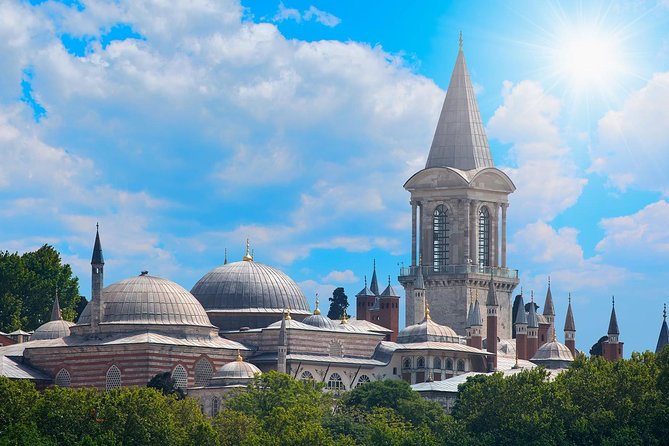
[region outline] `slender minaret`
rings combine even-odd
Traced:
[[[94,246],[91,263],[92,275],[91,311],[90,318],[92,331],[98,331],[99,324],[103,317],[104,306],[103,301],[103,294],[102,292],[104,280],[103,274],[104,262],[99,233],[99,224],[96,224],[96,234]]]
[[[622,357],[623,353],[623,348],[622,344],[619,340],[620,331],[619,330],[615,308],[615,297],[612,297],[612,307],[609,325],[607,335],[608,335],[607,340],[604,344],[605,351],[603,356],[610,361],[616,361]]]
[[[425,290],[425,286],[422,268],[420,264],[416,271],[415,285],[412,292],[413,296],[413,304],[414,302],[416,316],[420,315],[422,320],[424,319],[425,315],[424,311],[426,303]],[[419,314],[421,309],[423,314]]]
[[[565,340],[565,344],[571,352],[573,357],[576,358],[575,337],[576,331],[572,308],[571,301],[571,293],[569,293],[569,300],[567,312],[565,320],[564,330]]]
[[[659,353],[663,350],[665,346],[669,344],[669,329],[667,325],[667,319],[666,302],[664,305],[663,320],[655,352]]]
[[[474,304],[470,321],[471,338],[470,342],[472,347],[482,349],[482,333],[483,331],[482,320],[478,298],[477,296]]]
[[[290,316],[287,312],[284,311],[282,321],[280,326],[277,353],[277,371],[281,373],[287,373],[287,361],[288,339],[288,335],[286,327],[286,322]]]
[[[533,291],[531,291],[531,301],[529,311],[527,317],[528,326],[527,327],[527,350],[526,352],[527,358],[531,360],[538,348],[538,327],[539,329],[538,319],[536,313],[536,309],[534,301]]]
[[[554,327],[555,313],[551,289],[551,280],[549,275],[548,277],[548,287],[544,304],[543,315],[546,321],[546,324],[540,324],[539,333],[539,346],[543,345],[544,343],[549,342],[553,332]]]
[[[528,325],[522,293],[520,294],[520,302],[518,306],[515,319],[516,341],[516,346],[517,358],[525,360],[529,359],[527,356],[527,331]]]
[[[498,310],[499,306],[492,275],[491,273],[486,301],[487,315],[487,351],[493,355],[488,358],[488,369],[492,371],[497,369],[497,347],[498,343],[497,328]]]

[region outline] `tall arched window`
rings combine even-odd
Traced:
[[[409,357],[405,358],[404,357],[402,367],[405,369],[410,369],[411,367],[411,358],[407,358]]]
[[[491,230],[490,219],[490,213],[487,207],[483,206],[479,211],[478,236],[478,260],[479,266],[490,266],[490,234]]]
[[[423,357],[419,357],[417,360],[417,368],[424,368],[425,366],[425,359]]]
[[[113,365],[107,370],[106,376],[106,390],[108,391],[114,389],[121,388],[121,373],[117,366]]]
[[[67,369],[63,368],[57,374],[54,381],[55,385],[62,387],[70,387],[71,385],[71,377]]]
[[[449,259],[449,232],[448,217],[446,209],[443,205],[438,205],[433,214],[433,266],[435,271],[441,271],[446,264],[447,266]]]
[[[446,369],[449,370],[453,370],[453,360],[449,358],[446,361]]]
[[[210,380],[213,375],[213,367],[211,363],[206,358],[202,358],[196,363],[195,368],[194,386],[198,387],[202,387],[207,386]]]
[[[364,384],[371,382],[370,378],[366,375],[362,374],[358,379],[356,386],[357,387]]]
[[[188,377],[187,373],[185,369],[182,365],[177,365],[172,373],[172,377],[175,382],[175,386],[178,388],[185,389],[187,386]]]
[[[433,368],[436,369],[441,369],[442,365],[441,360],[440,358],[434,358],[433,363]]]
[[[460,372],[464,372],[465,370],[465,364],[464,360],[460,359],[457,363],[457,370]]]
[[[337,372],[331,374],[327,384],[327,388],[328,390],[332,390],[338,393],[339,392],[346,390],[343,381],[341,377]]]
[[[216,417],[220,410],[220,405],[221,401],[218,397],[214,396],[212,399],[211,414],[212,417]]]

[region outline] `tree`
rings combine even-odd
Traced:
[[[5,252],[0,252],[0,330],[9,332],[20,328],[27,331],[34,330],[42,324],[50,320],[51,310],[57,291],[64,319],[73,320],[76,315],[75,308],[80,299],[79,292],[78,279],[72,275],[71,267],[67,264],[62,264],[60,254],[51,246],[46,244],[35,251],[22,254]]]
[[[176,382],[169,371],[166,372],[158,373],[147,383],[147,387],[155,389],[159,391],[164,395],[174,395],[178,399],[183,399],[185,396],[183,389],[179,387],[177,387]]]
[[[589,352],[591,356],[603,356],[603,344],[608,338],[609,337],[605,335],[600,338],[595,344],[594,343],[589,351]]]
[[[330,303],[330,307],[327,315],[329,319],[336,320],[341,319],[344,314],[345,314],[348,307],[348,298],[345,293],[343,287],[338,287],[333,291],[333,295],[329,299]]]

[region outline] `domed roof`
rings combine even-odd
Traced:
[[[459,338],[456,332],[448,326],[441,325],[431,320],[429,309],[426,305],[426,315],[424,319],[421,323],[408,326],[400,331],[397,338],[397,343],[412,343],[433,341],[436,342],[459,342]]]
[[[231,384],[243,384],[253,379],[256,374],[262,374],[259,368],[252,364],[244,361],[240,354],[238,353],[236,360],[228,363],[221,367],[213,377],[211,382],[215,383],[218,382],[224,385]]]
[[[192,326],[213,327],[204,309],[197,299],[181,286],[169,280],[148,275],[144,271],[141,275],[114,283],[103,290],[104,311],[101,323],[129,324],[187,325]],[[78,325],[90,323],[90,303],[79,318]]]
[[[531,361],[573,361],[574,359],[572,354],[568,347],[554,339],[553,341],[542,345],[531,359]]]
[[[41,340],[62,338],[70,335],[70,327],[75,325],[74,323],[60,319],[61,320],[54,320],[47,322],[36,329],[29,340]]]
[[[309,316],[302,320],[302,323],[312,326],[320,328],[329,329],[335,329],[337,324],[333,321],[327,317],[319,314],[314,314]]]
[[[253,312],[263,311],[273,313],[282,313],[286,308],[297,314],[310,314],[306,299],[298,285],[286,274],[272,267],[253,261],[249,259],[243,261],[225,264],[214,269],[206,274],[196,283],[191,292],[198,300],[206,310],[229,310]]]

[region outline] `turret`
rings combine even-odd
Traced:
[[[569,292],[569,300],[567,312],[565,320],[564,330],[565,340],[565,344],[571,352],[573,357],[576,358],[575,338],[576,331],[572,308],[571,301],[571,295]]]
[[[420,316],[422,321],[425,315],[424,311],[427,300],[426,299],[426,293],[424,279],[422,269],[422,260],[416,271],[415,285],[413,291],[413,300],[416,317]]]
[[[532,358],[538,349],[538,331],[539,327],[538,320],[536,313],[536,307],[534,301],[533,290],[531,293],[531,300],[527,317],[527,350],[526,352],[527,358]]]
[[[527,352],[527,332],[528,324],[523,297],[521,292],[520,298],[520,302],[517,309],[514,326],[516,333],[516,346],[517,358],[525,360],[528,359]]]
[[[391,279],[388,275],[388,284],[384,291],[379,295],[379,301],[378,324],[393,331],[386,339],[395,342],[399,331],[399,296],[391,285]]]
[[[618,325],[615,309],[615,299],[613,296],[612,301],[612,307],[609,325],[607,335],[607,340],[604,344],[604,357],[610,361],[616,361],[622,358],[623,354],[623,343],[619,339],[620,331]]]
[[[543,314],[545,322],[541,321],[539,324],[539,332],[538,341],[539,346],[549,342],[553,334],[554,328],[555,313],[551,289],[551,281],[549,275],[548,280],[548,286],[544,305]]]
[[[473,301],[473,299],[470,299],[470,304],[468,308],[465,330],[466,335],[467,345],[471,346],[471,317],[473,313],[474,306]]]
[[[499,305],[496,293],[492,272],[491,272],[486,302],[487,314],[487,342],[486,340],[487,351],[494,356],[488,358],[488,369],[491,371],[497,369],[497,347],[498,343],[497,328],[498,311]]]
[[[663,350],[665,346],[669,344],[669,330],[667,324],[667,317],[666,304],[664,304],[663,319],[659,336],[655,352],[659,353]]]
[[[96,225],[96,234],[92,256],[91,264],[92,278],[91,282],[92,286],[91,299],[91,316],[90,318],[92,331],[97,331],[99,324],[102,319],[102,313],[104,308],[103,301],[103,295],[102,291],[104,282],[103,272],[104,268],[104,262],[99,233],[99,225]]]
[[[470,326],[471,334],[470,345],[475,348],[482,349],[482,320],[478,298],[478,295],[475,301],[470,320],[471,328]]]

